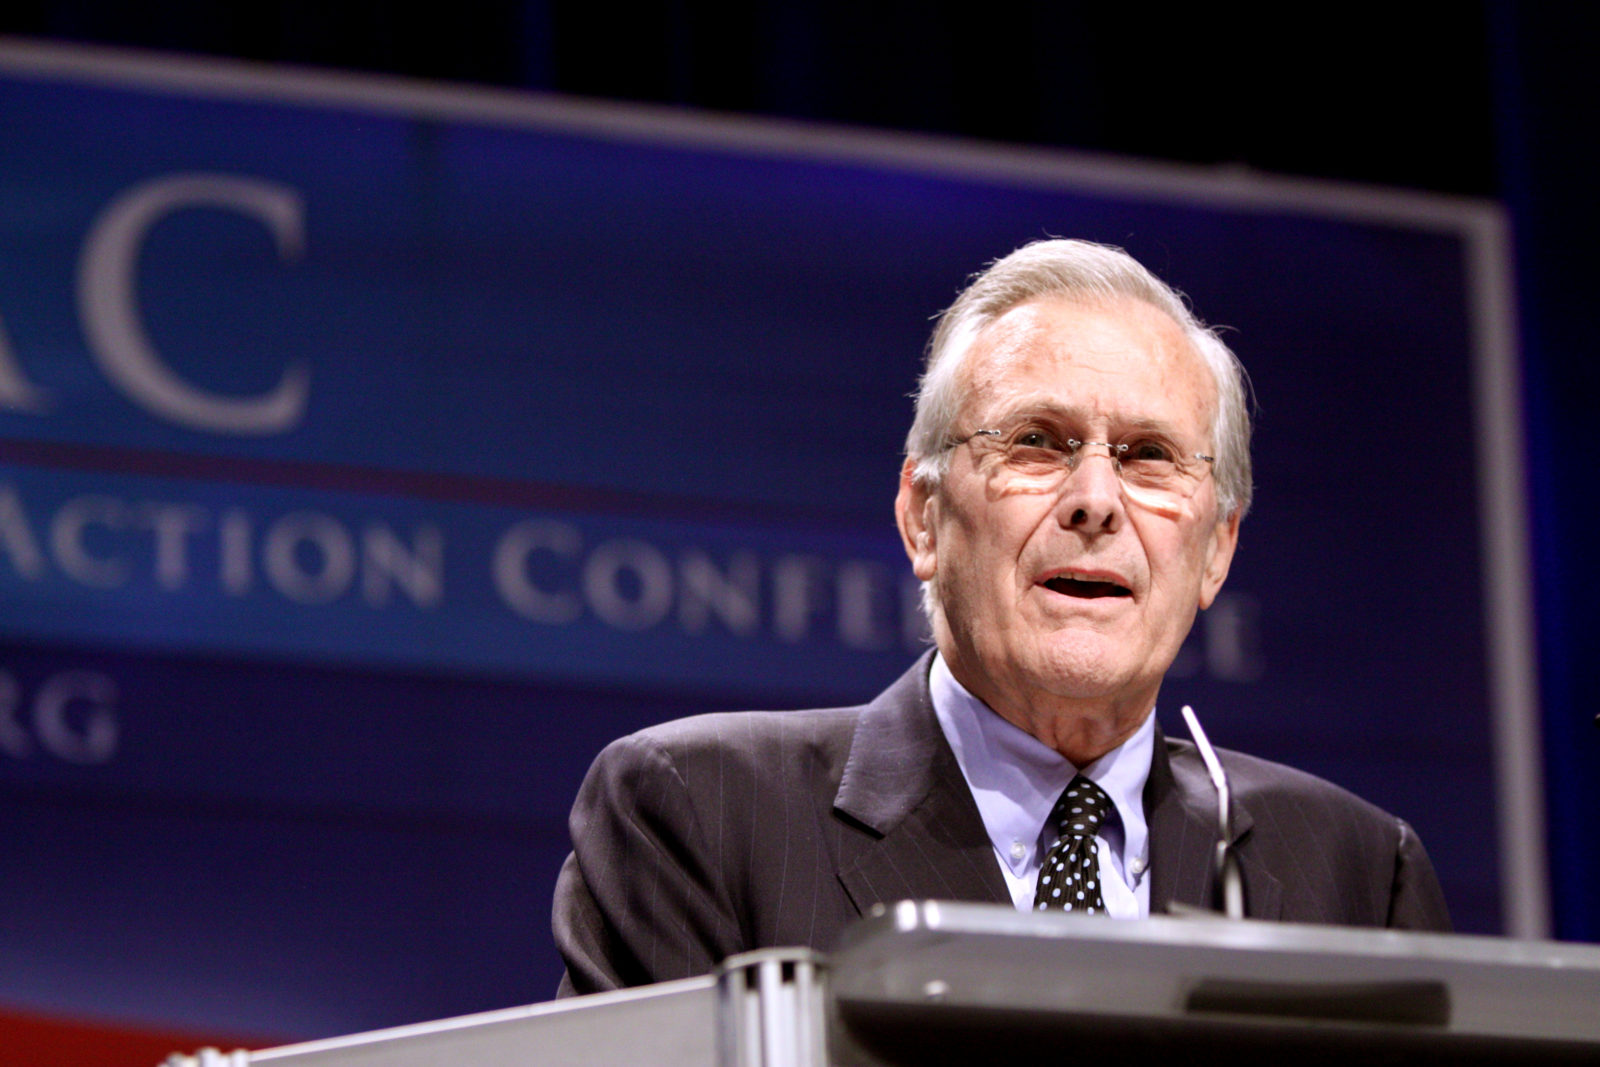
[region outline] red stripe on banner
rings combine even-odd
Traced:
[[[0,1062],[17,1067],[157,1067],[173,1052],[192,1053],[207,1046],[229,1051],[236,1048],[257,1048],[276,1043],[242,1039],[238,1037],[127,1027],[104,1023],[59,1019],[0,1010]]]
[[[190,453],[124,446],[11,438],[0,438],[0,463],[70,470],[379,495],[566,511],[755,522],[829,520],[815,509],[770,502],[751,503],[707,496],[703,497],[513,479],[462,472],[393,469],[332,462]]]

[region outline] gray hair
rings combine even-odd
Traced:
[[[1124,297],[1140,299],[1168,315],[1176,323],[1214,378],[1218,399],[1211,430],[1217,455],[1214,469],[1221,515],[1245,514],[1251,502],[1250,422],[1245,369],[1230,348],[1192,312],[1185,298],[1119,248],[1078,240],[1053,239],[1033,242],[996,261],[979,273],[940,318],[928,346],[926,364],[916,395],[915,417],[906,441],[906,454],[914,464],[914,479],[926,488],[937,486],[948,468],[950,441],[962,398],[958,385],[958,372],[979,333],[1018,304],[1049,295],[1090,300]]]

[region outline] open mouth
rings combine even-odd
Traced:
[[[1081,579],[1065,575],[1048,578],[1043,584],[1052,591],[1066,595],[1081,598],[1122,597],[1131,596],[1131,589],[1110,581]]]

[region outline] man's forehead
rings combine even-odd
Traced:
[[[1215,408],[1216,388],[1212,373],[1177,324],[1159,308],[1134,298],[1086,301],[1051,297],[1016,305],[979,334],[962,369],[968,412],[988,417],[1011,413],[1076,418],[1107,418],[1128,424],[1167,427],[1192,421],[1208,426]]]
[[[1071,426],[1092,421],[1105,421],[1128,430],[1174,430],[1175,415],[1181,415],[1176,406],[1163,405],[1161,410],[1150,410],[1131,402],[1123,404],[1101,402],[1075,403],[1072,398],[1055,393],[1035,391],[1006,391],[1001,387],[986,397],[977,398],[992,421],[1023,417]]]

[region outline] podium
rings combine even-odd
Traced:
[[[710,976],[253,1052],[208,1050],[169,1058],[166,1067],[578,1067],[647,1064],[670,1067],[870,1067],[985,1063],[1078,1055],[1129,1062],[1285,1063],[1600,1064],[1600,946],[1231,920],[1205,914],[1125,922],[1068,914],[1030,914],[995,905],[906,902],[878,910],[849,930],[829,957],[803,949],[771,949],[731,958]]]

